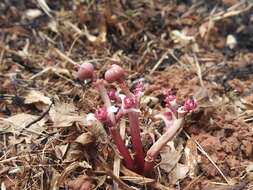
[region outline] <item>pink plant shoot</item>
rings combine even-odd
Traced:
[[[78,75],[79,80],[84,81],[82,80],[93,79],[95,78],[94,70],[94,66],[90,63],[83,63],[83,64],[79,66],[77,75]]]
[[[189,112],[197,107],[196,102],[193,98],[187,98],[184,102],[184,103],[183,107],[186,112]]]
[[[176,105],[176,96],[171,94],[168,94],[165,99],[164,102],[165,100],[166,106],[171,107],[177,106]]]
[[[122,67],[119,66],[115,64],[113,64],[110,69],[105,72],[105,79],[108,83],[119,82],[119,83],[123,82],[123,81],[125,77],[125,73]]]
[[[100,121],[102,123],[104,123],[108,121],[108,115],[106,107],[102,106],[104,107],[98,107],[95,112],[95,114],[94,114],[96,119]]]
[[[162,115],[164,115],[166,119],[170,121],[171,119],[172,121],[172,113],[170,112],[166,112]]]
[[[95,118],[108,128],[111,136],[126,167],[140,174],[147,176],[152,175],[157,157],[164,146],[173,139],[183,126],[185,115],[197,107],[196,102],[193,98],[187,98],[182,105],[178,104],[177,101],[176,96],[169,91],[168,92],[164,100],[166,104],[165,111],[155,115],[155,119],[160,119],[165,123],[164,133],[159,138],[152,134],[153,143],[147,152],[143,151],[141,136],[144,132],[140,127],[140,123],[139,119],[140,113],[140,99],[144,93],[144,87],[142,83],[137,83],[134,89],[131,91],[125,80],[125,72],[123,68],[118,65],[114,64],[105,72],[104,79],[96,79],[94,72],[94,68],[90,63],[86,63],[79,66],[78,77],[81,80],[91,79],[99,92],[104,105],[97,108],[94,114]],[[121,137],[118,127],[119,126],[119,122],[123,117],[127,117],[130,131],[131,140],[133,149],[131,151],[125,144],[125,137]],[[118,91],[114,90],[107,91],[106,86],[109,83]],[[132,157],[130,151],[134,153]]]
[[[124,107],[124,109],[128,109],[133,108],[136,106],[136,99],[133,97],[124,97],[123,101],[124,105],[123,103]]]
[[[109,91],[108,94],[109,97],[111,101],[117,101],[118,99],[116,90],[113,89]]]

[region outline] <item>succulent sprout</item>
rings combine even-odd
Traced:
[[[104,107],[98,107],[95,112],[95,118],[101,122],[101,123],[105,123],[108,119],[108,113],[106,107],[102,106]]]
[[[136,99],[133,97],[128,97],[126,96],[123,100],[124,105],[124,109],[127,109],[134,108],[136,104]]]
[[[125,77],[125,73],[122,67],[118,66],[120,65],[113,64],[110,69],[105,72],[105,80],[109,83],[117,82],[121,83],[124,79]]]
[[[83,64],[79,66],[77,75],[78,75],[79,80],[82,81],[89,79],[93,79],[95,75],[94,74],[94,66],[90,63],[83,63]]]
[[[178,104],[176,96],[169,90],[164,100],[166,107],[164,112],[155,115],[155,118],[162,119],[165,125],[164,132],[155,142],[155,135],[153,138],[154,143],[146,153],[144,153],[140,135],[142,131],[139,123],[140,103],[140,99],[143,94],[144,88],[142,83],[137,83],[131,92],[130,89],[124,80],[125,78],[125,71],[119,65],[113,64],[105,73],[104,79],[94,80],[95,78],[94,68],[92,64],[88,63],[84,63],[79,67],[78,74],[78,78],[81,80],[92,79],[93,84],[99,92],[104,105],[97,108],[94,114],[91,115],[95,120],[100,122],[102,125],[107,126],[114,142],[123,159],[125,166],[130,169],[138,173],[148,176],[152,173],[156,159],[163,147],[175,136],[182,126],[186,114],[196,108],[196,101],[192,98],[187,98],[182,105]],[[132,157],[128,148],[125,144],[124,139],[120,134],[118,128],[118,123],[121,118],[126,116],[128,119],[128,125],[130,129],[129,133],[131,137],[132,147],[133,147],[134,157]],[[114,86],[117,91],[113,89],[108,92],[105,86],[104,80],[110,83],[117,82],[117,86]]]
[[[192,98],[187,98],[184,102],[184,103],[183,107],[186,112],[189,112],[196,108],[197,104],[196,106],[196,101]]]
[[[118,97],[117,99],[117,94],[116,90],[112,89],[114,90],[110,90],[108,93],[108,97],[109,95],[110,100],[115,101],[117,101]]]

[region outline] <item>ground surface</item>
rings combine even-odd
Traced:
[[[253,167],[253,44],[253,3],[249,1],[232,0],[214,1],[182,1],[82,1],[7,0],[0,2],[0,175],[1,189],[91,189],[95,187],[99,189],[117,189],[118,182],[118,189],[214,189],[224,190],[252,189]],[[99,129],[86,126],[82,121],[86,114],[94,111],[100,101],[98,94],[89,83],[84,84],[77,80],[75,65],[87,61],[93,63],[101,77],[110,64],[118,63],[127,70],[129,84],[141,78],[147,85],[146,96],[151,96],[160,100],[165,89],[174,89],[180,99],[187,96],[194,96],[198,102],[198,109],[187,118],[184,129],[174,141],[173,150],[165,151],[158,162],[154,179],[148,179],[130,172],[122,166],[120,176],[115,171],[118,162],[110,139]],[[142,115],[141,124],[143,131],[150,127],[145,125],[145,115]]]

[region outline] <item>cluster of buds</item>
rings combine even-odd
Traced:
[[[89,63],[84,63],[79,67],[78,74],[79,80],[91,80],[99,92],[104,105],[98,107],[93,115],[96,120],[109,129],[110,134],[123,160],[126,167],[138,173],[148,176],[152,173],[155,161],[161,150],[177,133],[182,126],[186,114],[196,108],[196,101],[192,98],[187,98],[182,105],[177,103],[176,96],[170,92],[167,93],[164,100],[166,107],[166,112],[158,114],[154,117],[163,121],[164,121],[165,127],[165,131],[153,144],[147,152],[144,152],[141,139],[141,129],[139,125],[140,102],[144,89],[143,83],[137,83],[132,91],[125,82],[125,71],[118,65],[114,64],[105,72],[104,79],[97,79],[96,76],[93,65]],[[134,156],[132,157],[128,148],[125,144],[124,140],[119,133],[119,129],[118,128],[119,122],[123,117],[127,117],[129,122],[130,133]],[[107,91],[105,87],[106,83],[115,84],[115,89]]]

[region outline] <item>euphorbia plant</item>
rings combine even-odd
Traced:
[[[165,132],[157,139],[146,153],[144,153],[141,138],[141,129],[139,125],[140,105],[141,98],[144,89],[142,84],[138,83],[132,91],[130,89],[126,83],[125,78],[125,71],[118,65],[114,64],[105,72],[104,79],[97,79],[95,74],[93,65],[89,63],[85,63],[79,66],[78,77],[81,81],[84,80],[90,79],[100,94],[101,98],[105,105],[98,107],[93,115],[96,120],[108,128],[112,138],[123,160],[126,167],[134,171],[148,176],[152,173],[155,161],[161,150],[177,133],[181,128],[186,114],[192,111],[196,106],[196,101],[192,98],[187,98],[182,105],[177,104],[176,96],[169,92],[167,94],[165,98],[166,108],[167,110],[163,113],[155,114],[155,118],[163,120],[165,125]],[[125,144],[124,139],[120,136],[118,127],[121,117],[127,117],[129,122],[130,133],[134,156],[132,157],[129,150]],[[114,84],[117,90],[113,89],[108,92],[105,87],[107,83]]]

